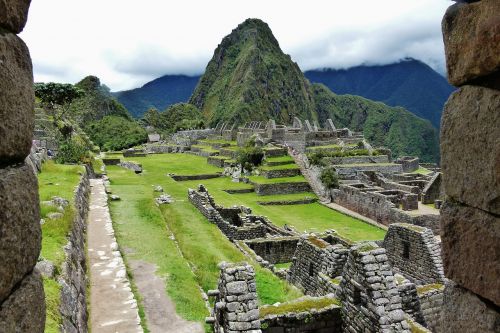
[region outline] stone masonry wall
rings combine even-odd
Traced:
[[[257,295],[256,290],[255,273],[253,267],[245,263],[237,264],[231,264],[221,263],[219,266],[221,271],[218,283],[218,293],[214,307],[214,315],[215,319],[214,328],[215,333],[230,333],[243,332],[260,333],[261,323],[259,317],[259,312]]]
[[[446,200],[441,209],[442,241],[444,269],[446,277],[454,281],[445,288],[444,296],[442,332],[500,332],[500,174],[499,170],[500,152],[500,20],[500,2],[496,0],[457,2],[448,8],[442,22],[448,77],[449,82],[460,88],[450,96],[444,108],[441,124],[441,162]]]
[[[307,192],[311,190],[310,186],[308,182],[286,182],[282,183],[268,183],[270,184],[262,183],[253,183],[255,191],[258,195],[267,195],[286,194],[302,192]]]
[[[395,272],[399,272],[416,284],[444,283],[444,276],[441,255],[441,250],[439,245],[435,240],[434,235],[430,229],[402,223],[395,223],[390,225],[387,233],[384,239],[383,246],[386,250],[390,262]]]
[[[45,305],[42,281],[39,273],[34,268],[40,253],[41,237],[39,203],[37,178],[30,167],[24,162],[31,150],[34,125],[34,99],[32,66],[29,51],[24,42],[17,36],[23,29],[27,19],[30,0],[11,1],[0,0],[0,173],[0,332],[43,332],[45,323]]]
[[[342,302],[342,310],[345,332],[410,332],[408,324],[404,318],[401,301],[398,290],[395,284],[393,273],[387,257],[385,249],[379,247],[373,242],[358,244],[352,247],[345,265],[342,276],[340,298]]]
[[[299,239],[298,237],[283,237],[281,238],[269,238],[249,240],[245,242],[256,254],[272,264],[292,262],[293,257],[295,253]]]
[[[188,198],[193,205],[212,223],[216,224],[221,231],[231,240],[242,240],[247,239],[262,238],[266,236],[266,232],[267,230],[265,225],[261,223],[256,223],[252,225],[239,227],[232,224],[228,221],[224,219],[214,206],[213,200],[206,191],[204,187],[201,184],[198,192],[192,189],[188,189]]]
[[[85,251],[86,229],[86,223],[89,207],[90,184],[88,174],[84,173],[82,176],[79,184],[75,191],[75,215],[69,238],[68,244],[65,247],[66,259],[62,267],[62,272],[60,282],[62,287],[61,294],[61,298],[60,311],[63,319],[62,324],[62,332],[80,332],[84,333],[88,331],[87,324],[88,315],[87,311],[86,282],[86,258]]]
[[[424,325],[433,332],[441,332],[442,329],[441,324],[441,317],[443,305],[443,291],[442,287],[437,289],[432,289],[426,292],[419,295],[419,300],[421,311],[422,317],[423,315]]]

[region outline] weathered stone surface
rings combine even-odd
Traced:
[[[443,308],[440,326],[443,328],[442,332],[474,332],[491,333],[500,331],[500,313],[491,308],[474,294],[454,284],[450,283],[445,289],[444,295]]]
[[[44,294],[42,282],[40,275],[35,269],[32,273],[26,276],[18,287],[0,306],[0,332],[43,332],[45,324],[45,307]]]
[[[34,100],[32,66],[28,49],[22,40],[14,34],[0,32],[0,54],[2,55],[0,63],[0,158],[1,163],[12,162],[22,162],[30,152],[32,141],[32,135],[34,123]],[[0,0],[0,18],[3,14],[1,6],[6,1]],[[15,1],[7,1],[10,3]]]
[[[481,87],[465,86],[453,94],[445,105],[441,127],[441,158],[445,191],[448,196],[458,201],[496,214],[500,214],[500,91]]]
[[[38,188],[37,179],[28,165],[23,164],[17,166],[0,169],[0,293],[0,303],[8,296],[11,290],[22,278],[26,274],[31,271],[36,263],[40,251],[41,239]]]
[[[500,218],[477,209],[452,203],[446,201],[441,210],[443,262],[446,276],[466,288],[495,303],[500,306]]]
[[[23,29],[26,23],[28,15],[28,11],[30,4],[31,0],[0,0],[0,27],[4,28],[14,33],[20,33]]]
[[[448,79],[451,84],[460,86],[480,77],[485,76],[500,70],[500,2],[497,0],[483,0],[478,2],[470,4],[459,3],[449,7],[442,21],[443,38],[445,44]]]

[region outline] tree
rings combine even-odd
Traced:
[[[330,167],[322,170],[320,177],[320,179],[325,187],[328,189],[338,188],[339,186],[339,181],[338,176],[334,168]]]
[[[40,98],[41,102],[46,106],[50,108],[54,108],[56,106],[62,106],[66,104],[70,103],[77,98],[83,96],[84,92],[80,89],[70,84],[66,84],[50,82],[48,83],[36,83],[34,87],[36,97]]]
[[[237,163],[241,166],[241,170],[243,171],[243,169],[251,170],[255,167],[261,165],[264,157],[263,149],[255,146],[255,138],[253,137],[246,143],[245,147],[241,148],[237,150],[237,155],[236,159]]]

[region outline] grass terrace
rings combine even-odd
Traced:
[[[41,203],[40,207],[41,211],[41,217],[46,222],[41,226],[42,232],[42,247],[40,256],[44,259],[54,262],[58,274],[61,270],[61,266],[65,259],[64,246],[68,243],[67,236],[71,229],[72,224],[75,212],[73,207],[74,199],[74,191],[79,182],[81,175],[84,171],[83,166],[65,165],[56,164],[52,161],[46,161],[42,167],[42,171],[38,176],[40,201],[50,201],[53,196],[58,196],[67,200],[71,203],[64,209],[62,218],[58,219],[49,219],[47,215],[53,212],[58,212],[57,207],[52,206]],[[45,293],[46,305],[46,319],[45,332],[52,333],[59,332],[59,327],[61,323],[61,319],[59,311],[61,287],[55,279],[44,278],[43,281]]]
[[[268,162],[287,162],[294,163],[294,161],[292,157],[288,155],[283,155],[285,156],[271,157],[266,157],[264,161],[267,163]]]
[[[201,181],[192,181],[176,182],[165,174],[170,173],[186,175],[211,173],[222,170],[206,163],[203,157],[187,154],[162,154],[140,158],[134,157],[135,161],[142,163],[144,171],[138,175],[130,170],[115,166],[108,166],[107,170],[110,178],[113,192],[121,197],[121,201],[110,201],[111,212],[118,242],[127,261],[134,260],[141,260],[158,265],[157,274],[165,278],[167,293],[175,303],[177,313],[188,320],[203,321],[208,314],[198,288],[199,284],[205,291],[216,287],[219,271],[217,264],[222,261],[233,262],[250,261],[256,269],[256,278],[260,304],[270,304],[291,300],[301,296],[300,292],[247,258],[226,238],[214,224],[209,223],[203,215],[187,200],[187,188],[195,188]],[[202,181],[212,191],[228,194],[221,190],[229,188],[249,188],[248,184],[231,182],[230,178],[216,178]],[[158,194],[153,192],[153,185],[161,185],[165,192],[173,197],[174,203],[158,207],[152,202]],[[177,250],[173,237],[177,240],[180,252]],[[216,184],[217,190],[213,189]]]
[[[292,169],[299,169],[297,165],[293,164],[286,164],[284,165],[278,165],[274,166],[264,165],[259,168],[262,170],[275,170]]]
[[[301,182],[306,182],[306,180],[302,175],[298,175],[298,176],[291,177],[277,178],[271,178],[269,179],[262,176],[250,176],[248,177],[251,182],[261,184],[273,184],[280,183]]]
[[[417,174],[426,175],[432,173],[432,171],[428,169],[421,166],[418,169],[410,173]]]
[[[334,305],[340,306],[341,304],[339,300],[335,298],[327,297],[319,297],[315,298],[311,297],[305,297],[299,300],[280,304],[276,306],[272,305],[266,306],[260,308],[260,318],[263,318],[269,315],[277,315],[289,313],[293,313],[308,312],[312,309],[320,310],[329,306]]]

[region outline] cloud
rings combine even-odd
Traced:
[[[442,71],[444,67],[444,54],[441,36],[440,22],[445,10],[451,3],[447,0],[426,0],[412,1],[390,0],[361,0],[341,1],[337,0],[279,1],[257,0],[252,1],[222,0],[215,1],[193,0],[174,1],[144,0],[140,2],[133,0],[46,0],[32,2],[27,26],[21,36],[29,45],[34,65],[35,80],[70,82],[75,82],[89,74],[96,75],[113,90],[130,89],[165,74],[201,74],[221,39],[248,17],[260,18],[269,24],[285,53],[290,54],[303,70],[328,67],[342,68],[363,64],[387,64],[406,57],[417,58]]]

